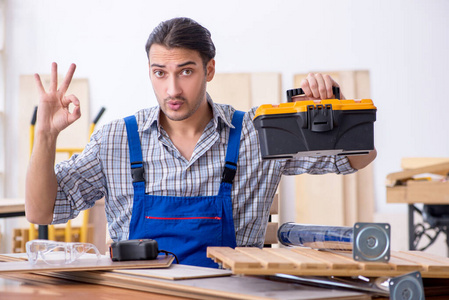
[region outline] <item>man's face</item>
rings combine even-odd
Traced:
[[[174,48],[170,49],[158,44],[153,44],[150,49],[149,54],[150,77],[156,97],[162,111],[168,119],[175,121],[185,120],[195,114],[201,105],[207,105],[206,96],[206,82],[211,80],[214,75],[215,67],[213,58],[207,65],[205,73],[202,60],[198,52],[193,50],[182,48]]]

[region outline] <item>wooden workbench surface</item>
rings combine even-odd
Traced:
[[[157,269],[102,271],[72,271],[48,272],[36,274],[32,273],[4,273],[0,275],[0,298],[17,300],[41,298],[46,299],[61,299],[63,296],[65,300],[77,299],[89,300],[114,299],[153,299],[255,299],[338,299],[363,300],[372,299],[369,294],[362,292],[312,287],[305,285],[274,281],[263,277],[243,276],[231,276],[230,271],[179,265],[174,265],[169,268]],[[20,262],[21,258],[0,255],[0,259]],[[0,266],[6,263],[0,261]]]
[[[46,276],[34,274],[5,274],[0,276],[0,298],[6,300],[23,300],[28,299],[63,300],[94,300],[111,299],[118,300],[141,299],[153,299],[170,300],[191,299],[182,297],[151,293],[108,286],[101,286],[93,284],[76,282],[59,278],[54,278]]]
[[[24,199],[19,198],[17,199],[4,198],[0,199],[0,213],[22,212],[26,211],[25,210],[25,203]]]

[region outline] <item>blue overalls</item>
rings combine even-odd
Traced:
[[[223,175],[218,195],[212,196],[182,197],[163,196],[149,195],[145,194],[145,185],[142,154],[140,140],[137,128],[136,118],[132,116],[125,118],[127,132],[134,191],[134,200],[130,225],[129,239],[137,239],[148,238],[156,240],[160,250],[173,252],[178,257],[180,264],[210,267],[219,266],[211,259],[207,258],[206,253],[207,246],[223,246],[236,247],[236,243],[231,194],[232,184],[236,171],[239,151],[242,122],[244,113],[240,111],[235,111],[232,122],[235,128],[231,128],[229,138]]]

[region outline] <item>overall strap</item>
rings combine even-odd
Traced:
[[[225,161],[225,166],[222,177],[222,183],[224,182],[232,184],[234,178],[236,173],[238,157],[239,156],[240,138],[241,137],[242,123],[245,112],[236,110],[233,115],[232,124],[235,127],[230,129],[229,139],[228,144]]]
[[[129,149],[130,155],[131,168],[131,172],[133,180],[133,184],[137,182],[144,182],[144,175],[143,162],[141,148],[140,138],[138,132],[138,127],[136,119],[134,115],[124,118],[125,123],[127,132]]]

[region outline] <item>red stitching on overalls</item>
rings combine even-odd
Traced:
[[[168,220],[180,220],[197,219],[212,219],[221,220],[221,217],[215,216],[217,217],[159,217],[145,216],[146,219],[151,219]]]

